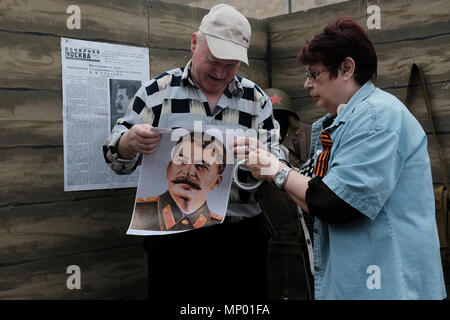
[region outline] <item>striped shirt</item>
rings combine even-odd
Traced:
[[[119,119],[113,129],[111,134],[104,143],[103,150],[106,163],[118,174],[131,174],[140,163],[142,156],[138,154],[133,160],[121,159],[118,154],[116,146],[121,136],[135,124],[142,124],[146,123],[159,128],[174,128],[181,127],[192,128],[194,121],[200,121],[206,124],[226,125],[245,130],[252,129],[265,132],[266,145],[277,157],[281,158],[279,150],[279,126],[273,116],[271,100],[255,83],[238,75],[226,87],[213,112],[211,112],[207,99],[201,90],[195,86],[190,74],[191,61],[184,67],[171,70],[156,77],[145,84],[140,88],[130,103],[128,110],[124,117]],[[232,196],[239,194],[233,185],[230,197],[230,202],[240,202],[239,196]],[[253,203],[249,203],[253,208],[246,208],[251,211],[250,216],[260,212]],[[233,215],[247,215],[242,213]],[[238,192],[242,194],[242,189]]]

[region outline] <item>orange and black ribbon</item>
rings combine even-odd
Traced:
[[[324,130],[321,134],[320,139],[321,142],[323,147],[323,151],[320,154],[317,159],[316,165],[314,170],[314,174],[319,177],[323,177],[327,174],[328,164],[329,160],[332,146],[332,140],[328,131]]]

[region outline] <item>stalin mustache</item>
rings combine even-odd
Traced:
[[[202,190],[198,183],[196,183],[193,179],[188,176],[183,176],[185,177],[180,177],[170,181],[175,184],[185,184],[189,185],[195,189],[198,190]]]

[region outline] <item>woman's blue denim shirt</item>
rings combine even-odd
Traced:
[[[341,198],[364,214],[363,218],[340,224],[328,224],[315,218],[314,253],[315,299],[441,299],[446,296],[435,216],[435,206],[430,164],[427,148],[427,137],[417,120],[396,97],[377,88],[369,81],[359,89],[329,127],[333,144],[327,173],[322,181]],[[311,155],[322,149],[319,137],[324,119],[331,115],[326,115],[313,124]]]

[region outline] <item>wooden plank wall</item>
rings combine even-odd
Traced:
[[[136,188],[107,190],[64,192],[60,37],[65,37],[144,47],[150,47],[150,70],[153,77],[169,69],[185,65],[190,58],[190,38],[207,10],[147,0],[79,0],[75,2],[64,0],[47,0],[31,1],[1,0],[0,5],[0,147],[2,154],[0,161],[0,299],[126,299],[146,297],[146,260],[140,237],[125,235],[131,215]],[[267,23],[251,19],[253,31],[252,47],[249,53],[251,67],[242,67],[241,74],[250,77],[263,87],[267,86],[266,46]],[[81,10],[81,30],[70,30],[66,28],[67,6],[77,4]],[[81,290],[68,290],[66,285],[68,265],[78,265],[81,269]]]
[[[135,194],[135,188],[71,192],[63,192],[63,151],[60,37],[65,37],[137,46],[150,48],[151,78],[171,68],[184,65],[190,59],[189,40],[207,10],[148,0],[79,0],[75,3],[65,0],[48,0],[30,1],[4,0],[0,3],[0,147],[2,154],[0,161],[0,299],[125,299],[146,297],[146,264],[141,238],[126,235]],[[423,3],[418,0],[378,1],[382,15],[382,29],[369,32],[379,56],[379,77],[376,85],[402,98],[412,61],[422,64],[425,72],[440,140],[447,163],[450,168],[449,111],[450,107],[449,78],[450,27],[448,15],[450,4],[447,0],[433,0]],[[367,1],[359,0],[264,20],[250,20],[253,32],[249,67],[242,65],[240,73],[264,87],[270,85],[286,90],[298,106],[300,116],[309,123],[323,114],[309,101],[307,92],[303,89],[304,69],[295,65],[295,56],[305,41],[321,30],[325,24],[342,15],[352,15],[365,25]],[[66,26],[66,9],[71,3],[81,7],[81,30],[69,30]],[[66,268],[73,264],[80,266],[82,274],[82,290],[68,290]],[[417,94],[411,104],[413,112],[429,132],[420,98]],[[434,175],[438,173],[436,156],[431,150]],[[270,64],[266,65],[266,51],[271,52]],[[267,34],[272,41],[267,51]],[[272,70],[268,79],[268,67]]]
[[[450,2],[446,0],[382,0],[376,1],[352,0],[347,2],[263,20],[269,24],[269,30],[271,54],[271,70],[270,79],[272,86],[287,91],[298,108],[298,113],[303,120],[310,123],[325,113],[313,105],[308,93],[303,87],[305,68],[296,66],[296,56],[307,40],[311,40],[314,35],[322,31],[325,25],[332,22],[340,16],[352,16],[362,25],[367,28],[367,5],[377,4],[381,10],[381,30],[369,30],[369,36],[374,44],[378,58],[378,78],[375,85],[403,99],[412,62],[421,63],[427,81],[436,127],[448,171],[450,172],[450,21]],[[426,110],[418,84],[409,105],[413,113],[419,120],[429,135],[430,129],[426,116]],[[429,150],[432,163],[433,179],[437,183],[442,181],[433,141],[429,136]]]

